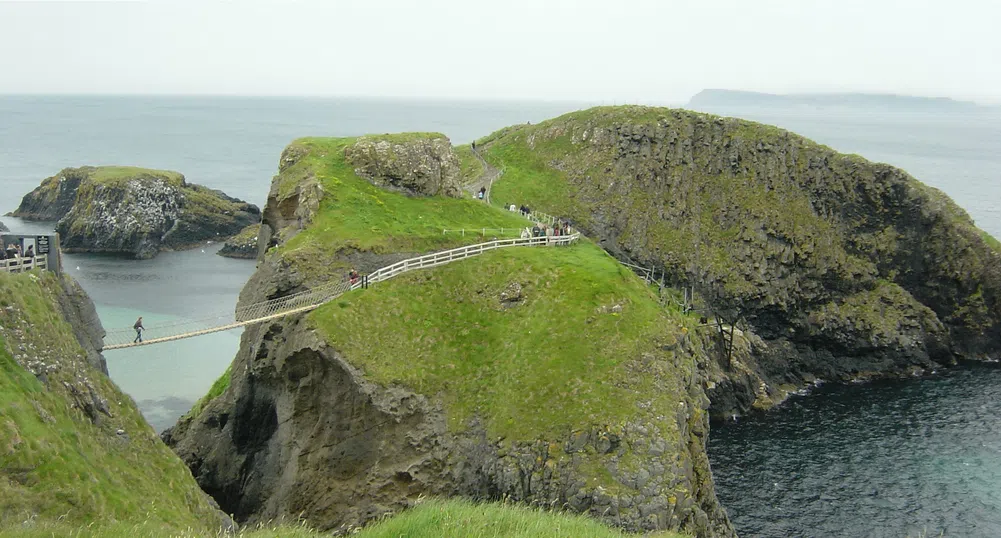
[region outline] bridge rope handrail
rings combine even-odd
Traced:
[[[343,280],[332,282],[301,292],[237,308],[235,312],[213,315],[191,320],[183,320],[155,325],[143,331],[143,342],[135,342],[136,332],[131,328],[106,331],[104,351],[159,343],[228,330],[314,309],[351,290],[393,278],[406,272],[433,267],[476,256],[492,250],[517,246],[555,246],[572,244],[581,238],[579,231],[569,235],[500,239],[456,248],[407,259],[381,268],[356,281]]]

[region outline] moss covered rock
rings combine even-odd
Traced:
[[[260,223],[248,226],[242,230],[236,235],[227,240],[217,254],[226,257],[245,259],[256,259],[258,252],[258,238],[260,231]]]
[[[221,239],[236,234],[245,227],[260,220],[260,211],[256,206],[228,197],[224,193],[186,182],[180,173],[128,167],[84,167],[64,170],[55,176],[45,179],[38,188],[26,195],[13,215],[32,220],[59,220],[55,230],[61,234],[61,247],[68,252],[103,252],[129,255],[139,259],[152,258],[162,250],[190,248],[203,241]]]
[[[751,375],[722,370],[719,386],[747,392],[743,402],[754,402],[762,384],[770,391],[786,384],[804,384],[814,377],[852,379],[875,372],[889,375],[951,363],[958,357],[977,357],[1001,352],[1001,256],[990,240],[952,200],[898,169],[837,152],[789,132],[757,123],[672,109],[637,107],[603,107],[571,114],[536,125],[506,129],[478,142],[489,160],[507,170],[494,187],[494,199],[519,201],[549,213],[567,216],[617,256],[664,272],[676,285],[693,285],[706,292],[709,304],[737,305],[760,340],[753,348]],[[716,409],[721,416],[747,407]],[[713,403],[734,400],[719,393]]]

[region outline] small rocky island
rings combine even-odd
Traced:
[[[241,259],[256,259],[258,251],[257,247],[258,237],[261,225],[258,223],[247,226],[236,235],[227,240],[217,254],[225,257]]]
[[[23,198],[19,208],[11,215],[29,220],[58,221],[56,230],[61,236],[61,245],[65,252],[93,252],[123,254],[139,259],[154,258],[160,251],[190,248],[204,241],[227,238],[260,221],[260,211],[257,206],[230,197],[219,191],[186,182],[183,175],[177,172],[118,166],[86,167],[68,168],[42,181],[41,185]]]
[[[9,231],[9,228],[6,227],[2,221],[0,221],[0,232],[4,232]]]

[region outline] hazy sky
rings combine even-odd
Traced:
[[[870,91],[942,96],[1001,103],[1001,4],[996,0],[713,0],[491,1],[461,0],[269,1],[69,2],[0,0],[0,93],[109,93],[402,96],[682,103],[702,88],[726,88],[776,92],[821,91]]]

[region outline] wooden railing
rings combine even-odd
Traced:
[[[44,270],[48,269],[48,255],[45,254],[32,257],[22,257],[0,260],[0,272],[5,272],[16,273],[28,271],[35,269],[39,269]]]
[[[408,271],[429,268],[476,256],[495,249],[519,246],[563,246],[573,244],[581,238],[579,232],[564,236],[502,239],[457,248],[404,260],[377,270],[354,281],[344,280],[330,283],[295,294],[238,308],[235,314],[222,314],[191,320],[152,325],[143,331],[143,340],[138,342],[135,329],[115,329],[108,331],[104,339],[104,351],[166,342],[223,331],[313,310],[349,291],[393,278]]]

